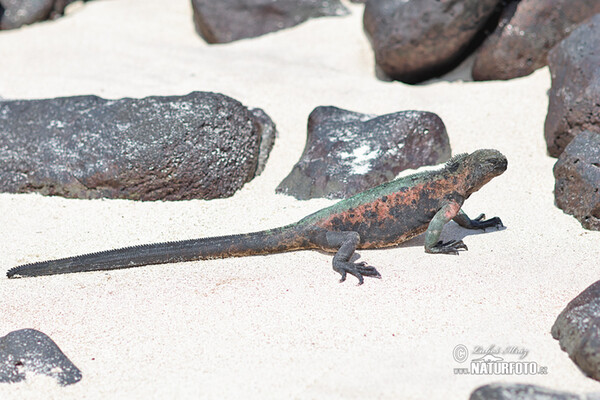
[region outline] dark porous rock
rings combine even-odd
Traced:
[[[364,28],[371,41],[375,54],[376,63],[379,69],[390,78],[409,83],[415,83],[441,75],[455,66],[466,57],[470,46],[502,0],[399,1],[395,0],[368,0],[364,11]]]
[[[528,75],[547,64],[547,52],[568,35],[583,21],[593,15],[600,12],[600,1],[596,0],[513,0],[505,9],[498,25],[493,34],[489,36],[477,52],[472,71],[474,80],[510,79]]]
[[[260,175],[266,166],[267,161],[274,144],[277,133],[275,124],[265,112],[265,111],[259,108],[250,108],[250,111],[253,115],[255,119],[257,129],[259,130],[258,134],[260,137],[260,145],[255,175]]]
[[[299,199],[307,199],[323,197],[332,198],[346,198],[370,188],[393,179],[402,171],[406,169],[436,164],[449,160],[451,153],[448,136],[442,120],[433,113],[421,111],[405,111],[379,116],[369,115],[345,110],[330,106],[317,108],[309,115],[307,142],[301,158],[292,171],[278,186],[277,192],[291,195]]]
[[[67,6],[78,0],[0,0],[0,30],[15,29],[25,25],[49,19],[55,19],[63,15]],[[85,2],[89,0],[81,0]]]
[[[311,18],[326,16],[337,16],[346,15],[350,12],[337,0],[201,0],[192,0],[195,26],[198,33],[209,43],[225,43],[246,38],[255,37],[297,25]]]
[[[55,0],[0,0],[0,29],[4,30],[9,29],[15,29],[27,24],[29,24],[47,19],[52,9]]]
[[[569,303],[556,319],[551,331],[553,337],[558,340],[562,350],[566,351],[577,366],[588,376],[593,379],[600,380],[600,280],[590,286]]]
[[[77,383],[82,377],[80,370],[69,360],[51,338],[39,331],[32,329],[24,329],[11,332],[5,336],[0,338],[0,383],[16,383],[26,379],[28,373],[44,374],[56,379],[59,384],[66,385]]]
[[[186,96],[154,97],[135,99],[106,100],[95,96],[82,96],[42,100],[10,101],[0,102],[0,191],[16,193],[32,192],[78,198],[97,198],[101,197],[146,200],[212,199],[230,196],[255,176],[265,163],[275,135],[275,126],[268,116],[260,110],[251,111],[236,100],[221,94],[201,92],[193,92]]]
[[[554,167],[555,185],[554,193],[557,206],[567,213],[576,217],[581,223],[584,228],[592,230],[600,230],[600,132],[584,131],[576,136],[569,144],[559,158]]]
[[[582,394],[582,396],[572,393],[556,391],[539,386],[524,384],[500,383],[490,384],[477,388],[471,395],[469,400],[585,400],[600,399],[600,396],[591,395],[587,396]]]
[[[549,108],[545,123],[545,137],[549,154],[554,157],[558,157],[563,151],[567,145],[576,135],[585,130],[600,131],[600,50],[600,13],[590,20],[583,24],[550,51],[548,58],[552,79],[552,84],[549,94]]]

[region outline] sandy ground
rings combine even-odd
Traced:
[[[571,299],[598,278],[599,232],[584,231],[576,220],[553,206],[553,160],[546,155],[543,131],[550,77],[546,67],[531,76],[506,82],[468,83],[464,70],[421,86],[381,82],[374,78],[372,52],[362,30],[362,7],[352,4],[350,17],[317,19],[288,30],[227,45],[208,46],[194,31],[189,0],[93,1],[60,20],[0,33],[0,97],[18,99],[93,94],[108,98],[178,95],[197,90],[224,92],[250,106],[263,108],[275,121],[280,133],[265,172],[229,199],[164,203],[111,200],[70,200],[32,195],[0,194],[0,274],[17,264],[136,244],[252,231],[290,223],[332,202],[324,200],[302,202],[273,192],[303,151],[308,113],[316,106],[331,105],[362,112],[380,114],[410,109],[435,111],[446,123],[454,153],[496,147],[509,158],[509,170],[466,201],[466,213],[501,217],[508,229],[486,233],[468,232],[451,223],[444,229],[444,238],[464,238],[470,250],[457,257],[424,254],[422,236],[393,249],[361,251],[362,258],[378,268],[384,277],[358,286],[353,278],[341,285],[331,267],[331,255],[308,251],[257,257],[152,266],[126,270],[14,280],[0,278],[0,337],[18,328],[36,328],[50,336],[83,372],[82,382],[64,388],[41,376],[21,384],[0,384],[0,398],[245,398],[268,399],[297,398],[467,399],[473,389],[490,382],[522,382],[581,392],[600,391],[600,384],[583,376],[549,333],[556,316]],[[453,359],[454,348],[462,344],[472,353],[477,346],[515,347],[529,351],[525,359],[547,368],[547,375],[456,375],[453,369],[468,366]]]

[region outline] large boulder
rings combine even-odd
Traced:
[[[443,74],[465,57],[468,49],[502,0],[450,0],[444,1],[428,0],[412,1],[390,0],[369,0],[366,4],[364,14],[364,28],[371,41],[377,66],[387,77],[409,83],[416,83]]]
[[[486,40],[477,52],[472,71],[472,76],[476,80],[510,79],[528,75],[537,69],[547,65],[547,57],[548,51],[568,35],[583,21],[593,15],[600,12],[600,1],[596,0],[512,0],[504,10],[497,28]]]
[[[403,170],[441,163],[447,161],[451,155],[449,140],[445,127],[441,119],[433,113],[421,111],[404,111],[380,116],[358,113],[329,106],[316,108],[309,116],[307,142],[301,158],[290,173],[278,186],[277,192],[291,195],[299,199],[324,198],[346,198],[393,179]]]
[[[584,131],[576,136],[569,144],[560,156],[554,167],[555,185],[554,193],[557,206],[567,213],[576,217],[581,223],[584,228],[592,230],[600,230],[600,132]]]
[[[577,29],[550,51],[548,58],[552,79],[552,85],[549,92],[549,108],[545,123],[545,137],[549,154],[554,157],[558,157],[573,138],[582,131],[588,130],[600,132],[600,50],[600,13]]]
[[[264,164],[276,133],[272,121],[260,110],[250,110],[237,101],[221,94],[201,92],[193,92],[186,96],[154,97],[135,99],[106,100],[95,96],[81,96],[40,100],[0,101],[0,191],[16,193],[30,192],[79,198],[96,198],[101,197],[147,200],[209,199],[230,196],[261,169],[259,158]]]
[[[311,18],[326,16],[337,16],[346,15],[350,12],[337,0],[201,0],[192,0],[195,26],[199,34],[209,43],[225,43],[246,38],[255,37],[297,25]]]
[[[551,330],[553,338],[559,341],[561,349],[567,352],[569,356],[580,369],[588,376],[593,379],[600,380],[600,281],[596,281],[570,302],[557,318]]]

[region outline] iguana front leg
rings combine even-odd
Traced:
[[[314,237],[313,242],[319,247],[325,250],[334,251],[337,249],[337,251],[333,258],[333,269],[341,275],[340,282],[345,282],[348,273],[354,276],[358,279],[360,285],[364,283],[363,276],[381,278],[380,274],[374,267],[370,266],[365,262],[350,262],[360,241],[360,236],[357,232],[351,231],[323,231]]]
[[[467,229],[482,229],[484,230],[489,227],[493,227],[500,228],[504,226],[500,218],[499,217],[495,217],[485,220],[484,221],[485,215],[481,213],[476,219],[470,219],[465,212],[461,209],[458,213],[453,219],[456,223],[463,227]]]
[[[427,229],[425,237],[425,251],[428,253],[457,254],[460,249],[469,250],[462,240],[456,241],[451,241],[444,243],[439,240],[443,226],[452,219],[459,215],[461,205],[456,201],[450,200],[437,212],[430,222]]]

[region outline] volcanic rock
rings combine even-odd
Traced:
[[[135,99],[106,100],[95,96],[83,96],[38,100],[0,101],[0,191],[16,193],[33,192],[79,198],[97,198],[101,197],[146,200],[210,199],[231,196],[262,169],[274,140],[275,128],[269,117],[260,110],[250,110],[237,101],[221,94],[201,92],[193,92],[186,96],[154,97]]]
[[[68,359],[52,339],[42,332],[32,329],[23,329],[8,333],[5,337],[0,337],[0,383],[15,383],[25,380],[28,373],[44,374],[56,379],[60,385],[69,385],[80,381],[82,377],[81,371]]]
[[[545,137],[549,154],[554,157],[558,157],[573,138],[582,131],[588,130],[600,132],[600,50],[600,13],[577,29],[567,38],[550,51],[548,58],[552,79],[552,85],[549,92],[549,108],[545,123]]]
[[[584,228],[592,230],[600,230],[600,132],[584,131],[576,136],[569,144],[560,156],[554,167],[555,185],[554,193],[557,206],[567,213],[576,217],[581,223]]]
[[[497,28],[486,40],[477,52],[472,71],[473,80],[490,80],[501,79],[505,80],[528,75],[537,69],[547,65],[547,55],[548,51],[574,30],[580,23],[596,13],[600,13],[600,1],[596,0],[512,0],[504,10]]]
[[[350,12],[337,0],[196,0],[192,0],[195,26],[199,34],[209,43],[225,43],[246,38],[255,37],[297,25],[309,19],[324,16],[339,16],[346,15]]]
[[[398,1],[394,0],[369,0],[366,4],[364,14],[364,28],[371,41],[377,66],[385,74],[391,78],[408,83],[415,83],[441,75],[456,65],[467,55],[469,47],[503,0]]]
[[[600,397],[592,395],[588,396],[584,395],[580,396],[576,394],[567,392],[561,392],[534,385],[525,384],[503,383],[495,383],[479,387],[470,395],[470,400],[599,400]]]
[[[402,170],[440,163],[449,160],[451,153],[448,136],[442,120],[433,113],[421,111],[405,111],[379,116],[358,113],[329,106],[316,108],[309,116],[307,141],[304,152],[292,171],[278,186],[277,192],[291,195],[299,199],[306,199],[322,197],[333,198],[345,198],[395,178]]]
[[[561,349],[567,352],[576,365],[588,376],[593,379],[600,380],[600,281],[596,281],[570,302],[557,318],[551,330],[552,336],[559,341]]]

